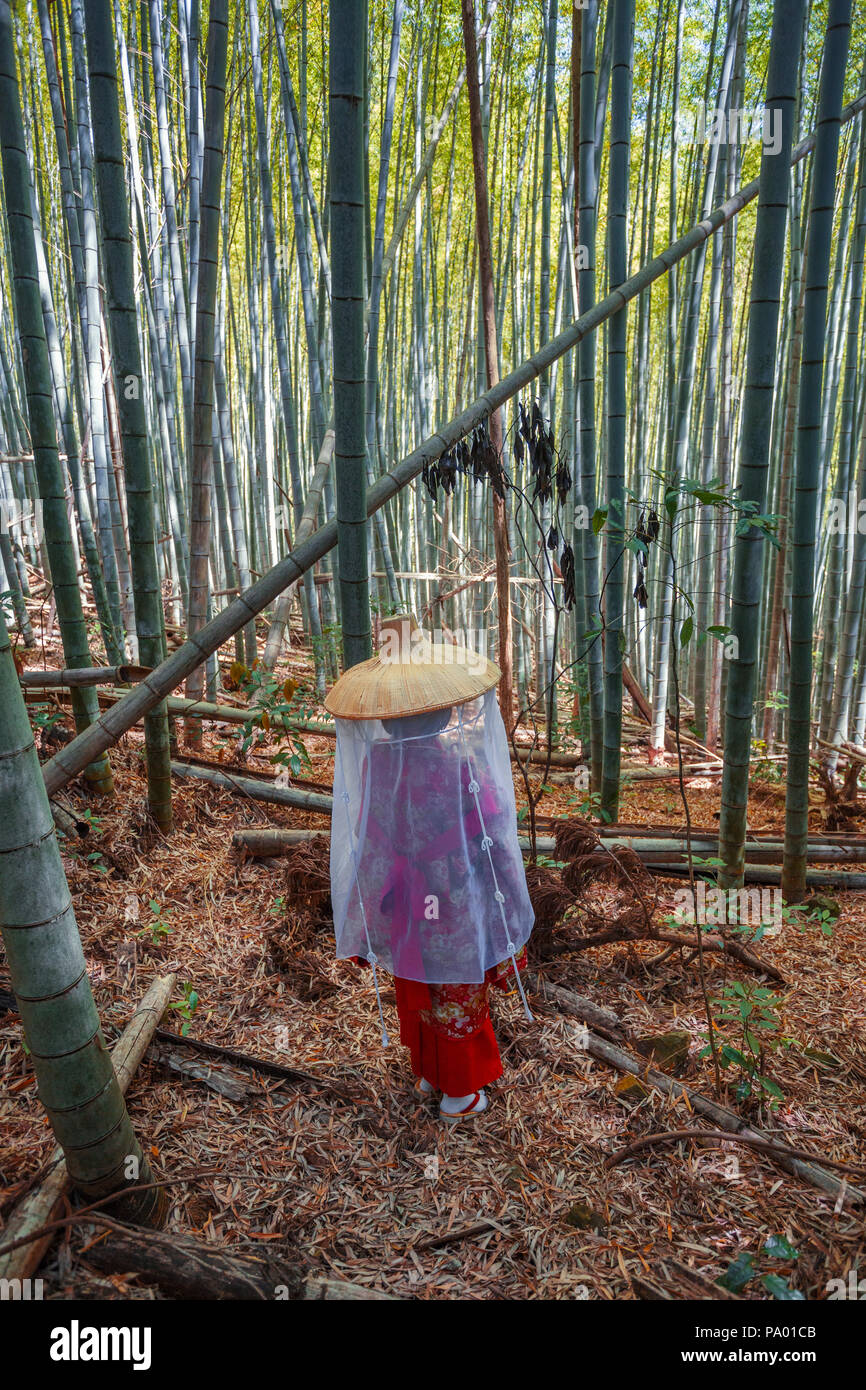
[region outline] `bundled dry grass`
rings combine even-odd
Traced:
[[[325,924],[331,920],[329,851],[330,844],[329,836],[322,835],[296,845],[285,859],[285,886],[287,899],[297,906],[304,908],[314,922]]]

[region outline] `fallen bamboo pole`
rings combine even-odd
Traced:
[[[785,1146],[777,1145],[771,1136],[747,1124],[741,1117],[687,1085],[648,1065],[645,1058],[634,1055],[596,1035],[584,1023],[577,1035],[575,1047],[627,1075],[632,1075],[655,1088],[675,1101],[685,1102],[690,1109],[712,1120],[719,1129],[757,1141],[765,1154],[781,1167],[824,1191],[838,1202],[861,1206],[866,1205],[866,1194],[862,1190],[836,1178],[820,1166],[820,1157],[811,1163],[791,1156]],[[540,979],[542,999],[549,987]],[[559,995],[571,992],[557,989]]]
[[[219,773],[212,774],[210,769],[190,769],[189,773],[213,784],[247,794],[253,799],[294,806],[327,814],[331,814],[331,799],[301,790],[272,788],[269,784]],[[659,874],[681,875],[688,872],[688,856],[679,843],[671,841],[646,842],[640,838],[620,837],[604,837],[605,848],[627,848],[632,850],[651,871]],[[233,834],[233,846],[255,857],[273,857],[287,853],[302,840],[324,832],[277,828],[240,829]],[[746,882],[770,885],[780,883],[780,873],[771,866],[781,858],[782,848],[778,847],[747,846]],[[829,845],[818,845],[809,849],[809,859],[815,862],[866,862],[866,845],[851,849]],[[809,870],[809,886],[866,887],[866,875],[836,871]],[[692,851],[694,858],[715,857],[719,843],[692,841]],[[546,855],[556,852],[556,840],[548,836],[537,836],[537,850]],[[529,847],[529,840],[521,835],[520,843],[525,852]],[[702,872],[702,866],[698,863],[695,870]]]
[[[171,764],[172,775],[205,782],[224,790],[232,791],[269,804],[283,805],[316,812],[330,816],[332,809],[332,797],[292,787],[280,787],[272,783],[173,760]]]
[[[64,688],[68,689],[113,684],[127,685],[139,682],[151,673],[152,667],[128,664],[112,667],[76,668],[58,670],[50,669],[44,670],[29,669],[19,673],[20,684],[25,688],[37,687],[45,689]]]
[[[136,1070],[167,1007],[177,976],[170,974],[154,980],[145,994],[112,1052],[112,1062],[121,1092],[125,1093]],[[11,1243],[34,1232],[51,1221],[69,1186],[65,1160],[58,1145],[48,1160],[49,1172],[41,1184],[25,1196],[13,1213],[3,1231],[3,1244]],[[0,1279],[28,1278],[39,1265],[54,1237],[55,1232],[48,1233],[0,1257]]]
[[[622,283],[479,397],[375,482],[367,491],[367,516],[372,516],[404,487],[500,407],[520,393],[576,345],[702,245],[758,196],[760,181],[756,178]],[[68,783],[183,682],[186,677],[254,618],[337,544],[337,523],[334,518],[296,545],[293,551],[198,631],[120,701],[44,765],[43,773],[49,796]],[[792,164],[799,162],[813,149],[816,137],[814,132],[792,151]],[[866,92],[842,111],[842,123],[852,120],[866,105]]]
[[[861,891],[866,889],[866,873],[860,873],[837,870],[826,870],[808,869],[806,875],[807,886],[811,888],[833,888],[851,891]],[[766,865],[747,865],[744,874],[744,882],[749,883],[781,886],[781,869]],[[680,877],[688,874],[688,864],[666,862],[648,865],[652,872],[662,876]]]
[[[232,838],[233,847],[255,857],[273,857],[286,854],[297,845],[326,832],[305,829],[289,830],[267,828],[235,831]]]

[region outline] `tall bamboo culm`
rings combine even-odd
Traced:
[[[791,650],[785,833],[781,891],[788,902],[799,902],[805,895],[808,840],[809,778],[812,734],[811,715],[815,581],[815,553],[821,468],[820,455],[827,304],[840,124],[845,69],[850,37],[851,0],[829,0],[819,99],[816,146],[813,161],[805,275],[803,337],[796,462],[794,519],[792,539]]]
[[[775,0],[765,106],[771,120],[777,111],[781,125],[781,148],[775,153],[766,147],[762,158],[755,237],[744,399],[740,443],[740,497],[762,515],[765,509],[779,317],[779,309],[790,179],[790,158],[797,84],[797,70],[805,0]],[[742,886],[745,852],[746,819],[754,701],[757,693],[760,612],[766,532],[759,526],[749,526],[735,537],[730,631],[736,640],[735,654],[729,662],[725,707],[724,748],[720,827],[720,856],[725,863],[718,875],[720,885],[727,888]]]
[[[4,620],[0,612],[0,924],[13,988],[42,1103],[65,1157],[70,1180],[91,1201],[135,1184],[152,1183],[150,1167],[134,1134],[99,1023],[70,896],[55,835],[53,819]],[[164,1189],[130,1193],[111,1205],[115,1215],[154,1225],[165,1216]]]
[[[76,555],[66,506],[65,483],[58,451],[51,370],[42,313],[32,215],[31,188],[16,69],[12,16],[8,0],[0,0],[0,142],[17,326],[20,341],[31,442],[41,502],[46,548],[66,667],[93,666],[79,588]],[[96,690],[73,691],[73,712],[79,734],[99,718]],[[99,756],[84,771],[94,791],[106,795],[113,795],[113,778],[107,757]]]
[[[607,526],[604,655],[604,738],[600,808],[605,818],[616,822],[619,808],[622,711],[622,677],[626,564],[625,538],[627,407],[627,309],[625,305],[610,321],[608,340],[607,494],[608,517]],[[632,114],[632,67],[634,24],[634,0],[617,0],[610,20],[614,24],[611,81],[610,169],[608,211],[608,279],[611,292],[626,280],[628,272],[628,225],[630,137]]]
[[[216,295],[219,259],[220,203],[224,153],[225,89],[228,37],[226,0],[215,0],[211,6],[208,30],[203,164],[201,184],[193,391],[190,549],[189,606],[188,622],[190,634],[197,632],[208,620],[209,568],[212,532],[214,369]],[[187,681],[188,698],[202,699],[205,666],[198,666]],[[189,719],[186,726],[186,739],[195,747],[202,746],[201,721]]]
[[[143,369],[139,340],[135,284],[110,0],[87,0],[85,18],[94,156],[100,215],[106,304],[125,478],[136,629],[140,661],[150,667],[158,666],[166,654],[163,608],[157,556],[150,439],[145,411]],[[170,747],[167,707],[163,701],[145,716],[148,807],[158,828],[166,834],[172,826]]]
[[[364,59],[367,43],[367,0],[331,0],[329,60],[329,141],[333,370],[337,522],[344,665],[348,667],[371,656],[371,629],[368,568],[365,413],[366,382],[364,336],[365,181],[364,176]]]

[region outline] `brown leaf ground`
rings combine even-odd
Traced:
[[[306,974],[276,968],[268,939],[287,911],[283,861],[244,862],[230,844],[235,828],[266,824],[328,828],[322,817],[260,805],[197,783],[176,785],[176,830],[163,842],[146,826],[140,734],[133,732],[112,755],[120,795],[92,809],[101,821],[89,840],[64,856],[98,1007],[109,1039],[117,1037],[154,975],[172,970],[200,996],[189,1034],[314,1074],[322,1084],[295,1084],[252,1073],[252,1096],[236,1103],[146,1057],[129,1089],[129,1111],[160,1177],[219,1169],[222,1177],[172,1188],[171,1228],[227,1248],[301,1254],[316,1271],[403,1297],[431,1299],[629,1299],[640,1295],[635,1279],[686,1296],[672,1259],[715,1280],[743,1250],[754,1254],[760,1273],[779,1273],[812,1300],[863,1261],[863,1218],[743,1147],[709,1148],[691,1142],[647,1151],[606,1173],[603,1159],[640,1135],[702,1123],[654,1091],[636,1105],[616,1093],[620,1074],[575,1048],[573,1027],[552,1006],[535,999],[535,1023],[527,1024],[513,997],[493,1001],[506,1072],[484,1117],[448,1129],[413,1094],[405,1054],[397,1042],[382,1050],[369,975],[336,960],[328,926],[297,938]],[[784,1029],[798,1044],[835,1056],[839,1066],[811,1062],[797,1045],[773,1057],[771,1074],[786,1094],[777,1111],[750,1110],[750,1119],[794,1145],[852,1163],[864,1163],[866,893],[849,893],[832,937],[788,925],[759,949],[791,982],[784,1001]],[[639,943],[562,956],[545,968],[546,976],[611,1008],[638,1034],[683,1030],[691,1037],[688,1083],[710,1095],[712,1070],[699,1056],[705,1026],[696,964],[684,964],[680,951],[660,962],[659,944]],[[16,1014],[0,1014],[0,1229],[51,1149],[51,1135],[37,1098]],[[134,1278],[97,1274],[75,1228],[53,1247],[41,1270],[48,1297],[155,1298],[160,1292]],[[676,785],[635,783],[626,791],[620,819],[650,825],[683,821]],[[749,816],[752,829],[779,829],[782,806],[776,785],[754,785]],[[697,782],[688,789],[693,823],[716,824],[719,786]],[[311,736],[309,781],[331,784],[333,743]],[[773,1234],[785,1234],[800,1255],[786,1264],[760,1255]],[[710,991],[743,976],[739,967],[708,960]],[[541,803],[546,814],[573,813],[571,788],[559,787]],[[434,1249],[422,1245],[482,1221],[489,1230]],[[230,732],[206,734],[206,755],[217,758]],[[172,930],[155,944],[147,927],[159,915]],[[388,1028],[397,1039],[393,991],[385,991]],[[599,887],[594,907],[604,913],[610,889]],[[677,884],[661,887],[661,914]],[[769,1297],[757,1280],[744,1296]]]

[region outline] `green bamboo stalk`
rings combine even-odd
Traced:
[[[133,264],[110,0],[87,0],[85,18],[96,177],[99,200],[107,311],[124,466],[136,626],[140,658],[146,666],[158,666],[166,652],[160,581],[157,562],[149,435],[144,405],[144,379],[140,348]],[[145,722],[148,798],[148,808],[161,832],[168,833],[172,824],[169,735],[166,707],[162,703],[150,711]]]
[[[17,325],[21,346],[31,441],[41,501],[47,555],[66,663],[70,667],[92,666],[79,588],[76,560],[67,512],[64,480],[59,457],[53,407],[51,368],[43,322],[31,205],[31,188],[16,70],[11,11],[8,0],[0,0],[0,142]],[[98,702],[92,689],[76,691],[72,705],[77,729],[83,733],[98,717]],[[100,757],[85,765],[86,775],[94,790],[105,795],[113,795],[113,781],[108,758]]]
[[[616,821],[619,807],[622,711],[622,669],[624,640],[625,554],[625,479],[627,427],[627,310],[625,305],[611,319],[608,332],[607,493],[607,523],[604,661],[604,737],[600,808],[605,819]],[[630,135],[632,115],[632,69],[634,30],[634,0],[617,0],[610,19],[614,26],[611,78],[611,113],[608,203],[608,281],[612,292],[627,280]]]
[[[50,807],[4,621],[0,613],[0,857],[0,926],[13,988],[41,1100],[64,1155],[71,1181],[87,1199],[95,1200],[135,1183],[152,1182],[149,1164],[135,1136],[100,1027],[71,900],[62,865]],[[118,1216],[156,1225],[166,1212],[163,1189],[127,1195],[111,1207]],[[8,0],[0,0],[0,60],[4,57],[10,17]]]
[[[337,491],[337,521],[344,664],[347,668],[370,657],[372,648],[368,576],[367,471],[365,424],[366,368],[364,346],[364,154],[363,131],[364,58],[367,42],[367,0],[331,0],[329,59],[329,142],[333,371],[335,427],[334,457]]]
[[[83,481],[71,405],[67,393],[63,360],[55,328],[52,336],[51,317],[54,311],[48,294],[43,289],[43,303],[46,328],[67,452],[67,467],[73,487],[86,562],[108,661],[121,663],[123,655],[114,625],[107,589],[91,521],[89,503]],[[75,192],[71,173],[65,115],[58,79],[54,45],[47,0],[37,0],[45,63],[56,143],[64,217],[70,251],[80,327],[86,324],[86,295],[85,272]],[[41,283],[45,286],[47,277],[40,274]]]
[[[797,64],[805,0],[775,0],[765,111],[780,114],[782,143],[777,155],[765,148],[762,158],[748,337],[748,355],[740,450],[740,497],[762,514],[765,507],[781,282],[790,180],[790,159],[796,91]],[[731,626],[738,652],[729,663],[725,709],[724,756],[720,827],[720,856],[725,862],[718,881],[726,889],[742,884],[749,778],[749,767],[758,652],[758,632],[765,535],[763,528],[751,526],[740,528],[734,543]]]
[[[494,410],[520,393],[548,367],[591,333],[727,223],[760,194],[759,178],[737,191],[718,208],[558,334],[547,345],[518,366],[385,473],[367,493],[368,516],[387,503],[420,474],[424,464],[438,459]],[[190,670],[228,640],[337,544],[337,523],[332,518],[217,615],[97,722],[44,765],[46,787],[52,795],[78,774],[95,755],[109,747],[146,712],[183,682]],[[866,107],[866,93],[844,109],[843,122],[849,121]],[[797,163],[814,148],[814,136],[809,137],[788,158]]]
[[[586,252],[579,274],[579,311],[584,314],[594,305],[596,294],[596,223],[597,181],[594,127],[598,9],[597,0],[592,0],[582,15],[580,100],[579,200],[580,240]],[[587,660],[590,728],[590,769],[592,790],[597,793],[601,790],[604,732],[604,682],[602,645],[600,638],[587,638],[586,634],[601,627],[599,595],[599,549],[596,533],[591,526],[584,529],[582,540],[584,572],[584,611],[577,616],[582,625],[576,635],[578,650],[586,648]],[[597,346],[596,335],[590,333],[582,339],[578,349],[580,417],[580,500],[591,519],[596,511],[596,406],[595,383]]]
[[[95,485],[95,510],[102,562],[114,632],[121,649],[118,655],[122,658],[123,624],[121,605],[119,562],[115,549],[109,477],[111,464],[106,436],[106,406],[102,375],[100,278],[93,170],[92,140],[88,107],[84,30],[83,0],[71,0],[71,33],[75,82],[76,147],[80,181],[77,216],[80,220],[84,267],[83,292],[78,303],[86,366],[90,443]]]
[[[188,633],[195,633],[206,623],[209,593],[209,562],[212,532],[214,377],[215,324],[225,127],[225,93],[228,35],[226,0],[217,0],[211,5],[208,31],[204,142],[200,204],[197,306],[194,365]],[[187,681],[187,697],[194,699],[202,697],[204,669],[198,666]],[[187,734],[195,743],[201,741],[200,727],[188,726]]]
[[[805,276],[803,349],[800,388],[794,519],[792,538],[791,651],[785,841],[781,889],[787,901],[798,902],[805,896],[808,840],[808,788],[811,745],[811,708],[816,538],[819,502],[821,413],[826,334],[827,291],[834,215],[834,200],[844,79],[850,36],[851,0],[829,0],[821,79],[816,147],[814,156]]]

